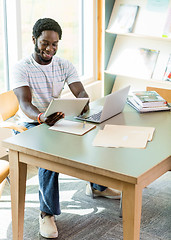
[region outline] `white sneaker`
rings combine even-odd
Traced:
[[[58,232],[57,227],[54,220],[54,216],[48,215],[44,216],[42,219],[41,214],[40,212],[39,219],[39,227],[40,227],[39,231],[41,235],[42,236],[46,238],[57,238],[58,236]]]
[[[111,188],[107,188],[103,191],[101,191],[94,189],[91,185],[91,183],[87,183],[86,188],[86,195],[87,195],[93,198],[96,197],[104,197],[113,199],[118,200],[122,199],[121,198],[121,192],[117,190]]]

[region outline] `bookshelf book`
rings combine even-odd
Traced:
[[[103,77],[104,95],[108,94],[112,91],[115,91],[127,85],[131,85],[131,91],[145,90],[146,86],[161,87],[171,89],[171,81],[165,81],[163,77],[167,67],[171,52],[171,37],[169,33],[171,26],[170,27],[171,22],[168,20],[168,16],[171,11],[171,0],[165,2],[154,0],[144,0],[140,1],[136,0],[104,0],[104,25],[103,38],[104,48]],[[124,23],[128,17],[127,15],[124,19],[123,12],[126,12],[130,6],[132,13],[129,17],[129,27]],[[122,20],[122,28],[119,29],[119,20]],[[124,5],[126,9],[122,10]],[[122,13],[120,18],[119,12]]]

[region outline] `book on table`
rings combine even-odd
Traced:
[[[92,124],[88,124],[84,122],[73,121],[65,119],[61,119],[61,120],[56,122],[53,126],[48,129],[53,130],[70,134],[79,135],[83,135],[96,127],[96,125]]]
[[[137,91],[133,92],[133,97],[136,102],[142,107],[162,107],[167,105],[167,101],[163,98],[155,91]]]
[[[155,107],[143,107],[136,102],[133,96],[129,96],[127,99],[127,103],[137,111],[140,113],[152,112],[161,111],[167,111],[171,110],[171,106],[170,106],[167,104],[163,106]]]

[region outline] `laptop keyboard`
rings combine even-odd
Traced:
[[[94,114],[86,118],[86,119],[94,121],[99,121],[102,113],[102,111],[99,112]]]

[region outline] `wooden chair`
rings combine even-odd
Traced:
[[[161,96],[169,103],[171,103],[171,89],[158,88],[154,87],[147,86],[146,90],[149,91],[155,91]]]
[[[9,173],[9,165],[8,161],[2,160],[0,160],[0,199],[1,197],[2,191],[5,185],[7,177],[8,177]]]
[[[19,104],[16,96],[13,91],[9,91],[4,93],[0,94],[0,196],[1,198],[2,191],[9,173],[9,169],[8,154],[6,149],[1,146],[1,141],[8,137],[12,136],[12,129],[21,132],[22,132],[28,129],[15,123],[13,116],[15,115],[19,108]]]
[[[19,105],[18,100],[16,96],[12,90],[1,94],[0,95],[0,127],[12,129],[16,130],[20,132],[27,130],[27,128],[26,128],[15,123],[15,122],[12,117],[15,115],[19,108]]]

